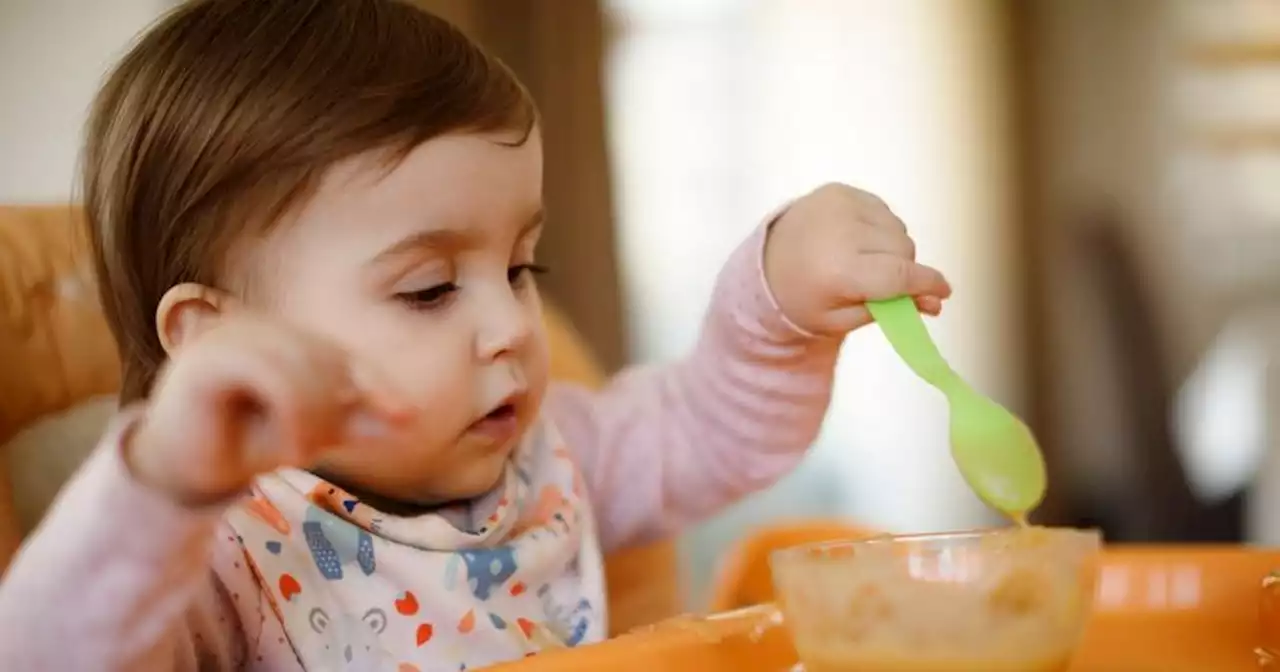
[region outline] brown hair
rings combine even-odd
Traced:
[[[196,282],[216,287],[231,244],[250,227],[270,227],[310,193],[320,176],[338,161],[373,149],[388,148],[397,159],[419,144],[447,132],[521,130],[527,135],[535,122],[534,104],[511,73],[447,22],[405,2],[390,0],[195,0],[177,9],[144,34],[108,77],[95,102],[87,128],[83,175],[88,231],[103,309],[116,339],[122,363],[122,403],[146,396],[165,357],[154,320],[163,293],[179,283]]]

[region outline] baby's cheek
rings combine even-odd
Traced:
[[[530,388],[536,388],[545,387],[551,365],[551,349],[545,330],[539,329],[536,334],[531,345],[529,354],[525,357],[524,366],[527,382]]]
[[[416,406],[435,415],[453,416],[461,406],[469,414],[475,386],[471,357],[467,354],[424,343],[420,346],[396,352],[388,364],[400,388],[410,396],[410,401]]]

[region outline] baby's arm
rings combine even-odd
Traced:
[[[785,318],[770,293],[761,265],[767,227],[762,227],[735,252],[722,271],[697,346],[688,358],[673,364],[624,372],[599,394],[568,386],[553,386],[548,403],[550,412],[579,460],[593,501],[604,546],[610,549],[670,534],[777,480],[795,466],[816,437],[829,402],[839,339],[814,337],[803,332]]]
[[[228,541],[219,523],[221,506],[198,511],[183,507],[132,479],[120,456],[121,441],[136,420],[136,413],[121,413],[100,446],[66,488],[44,522],[19,553],[0,586],[0,670],[100,670],[107,671],[238,670],[248,666],[246,641],[261,634],[263,622],[242,615],[256,613],[260,592],[248,567],[237,557],[239,546]],[[219,570],[211,571],[211,559]]]

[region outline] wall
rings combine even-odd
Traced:
[[[0,108],[0,150],[5,155],[0,164],[0,202],[43,202],[67,200],[73,194],[82,127],[90,103],[107,68],[121,55],[131,38],[169,6],[168,0],[111,0],[97,3],[80,0],[5,0],[0,3],[0,89],[4,98]]]

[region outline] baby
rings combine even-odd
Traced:
[[[840,185],[821,187],[768,219],[724,265],[698,344],[682,362],[623,374],[598,393],[551,383],[536,279],[538,236],[555,218],[541,207],[543,149],[534,104],[510,72],[447,23],[407,3],[388,0],[199,0],[185,4],[145,34],[106,80],[88,125],[84,193],[102,301],[123,361],[122,409],[99,446],[19,555],[0,587],[0,670],[466,670],[606,637],[602,553],[675,533],[783,476],[802,458],[825,415],[840,338],[869,321],[864,301],[911,294],[923,312],[936,314],[951,290],[939,272],[914,263],[914,247],[901,221],[871,194]]]

